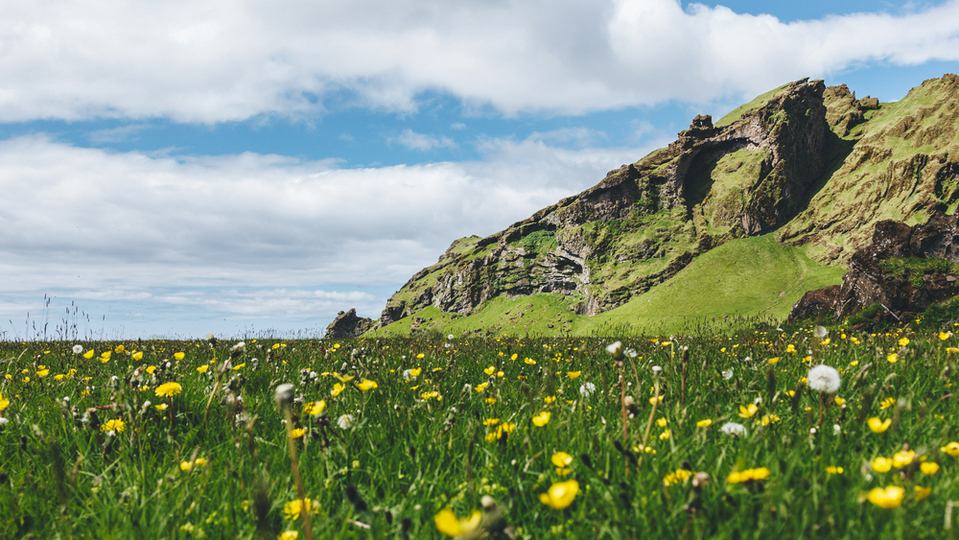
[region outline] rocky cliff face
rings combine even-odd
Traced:
[[[674,275],[699,254],[731,238],[760,234],[777,229],[798,213],[823,172],[825,152],[830,134],[822,81],[803,80],[786,86],[767,101],[726,126],[714,126],[709,116],[701,116],[668,147],[654,152],[637,162],[610,172],[600,183],[578,195],[563,200],[487,238],[473,237],[456,241],[436,264],[417,273],[390,299],[378,323],[382,327],[428,306],[467,315],[487,300],[504,294],[511,297],[548,292],[574,298],[577,313],[594,314],[610,309]]]
[[[883,104],[869,97],[858,99],[845,85],[827,88],[821,81],[799,80],[757,98],[714,124],[710,116],[697,116],[672,144],[611,172],[592,188],[550,206],[492,236],[457,239],[436,264],[417,273],[390,299],[377,324],[380,328],[432,306],[453,317],[475,315],[489,299],[548,293],[562,296],[577,314],[593,315],[610,310],[674,276],[699,255],[732,239],[774,232],[778,241],[807,248],[806,253],[821,262],[848,265],[851,270],[843,285],[815,291],[798,303],[794,315],[825,310],[842,317],[866,305],[882,301],[902,311],[917,309],[951,292],[953,282],[938,274],[907,280],[907,286],[890,287],[885,263],[890,257],[937,258],[957,263],[952,241],[959,195],[959,76],[948,75],[922,83],[899,102]]]
[[[911,227],[901,222],[882,221],[875,227],[871,245],[858,251],[851,257],[848,273],[844,276],[842,285],[808,292],[793,308],[790,317],[793,321],[818,313],[827,312],[837,319],[847,317],[873,304],[880,304],[895,318],[908,320],[934,303],[950,298],[959,292],[952,265],[959,263],[959,219],[955,216],[937,215],[924,224]],[[889,263],[897,259],[913,259],[915,267],[911,275],[901,272],[897,274]],[[923,264],[919,261],[933,261],[937,264]]]

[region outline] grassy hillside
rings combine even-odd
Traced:
[[[475,315],[463,316],[441,312],[438,308],[430,307],[376,331],[368,337],[408,335],[412,324],[418,331],[460,335],[469,332],[488,330],[496,335],[555,334],[590,335],[604,333],[613,328],[639,333],[678,332],[713,319],[722,324],[726,315],[764,316],[780,320],[786,317],[791,307],[806,291],[840,283],[844,269],[815,262],[807,256],[804,249],[777,243],[772,235],[730,241],[702,255],[671,279],[617,308],[593,317],[577,315],[570,310],[578,299],[547,294],[511,299],[500,297],[486,303]]]

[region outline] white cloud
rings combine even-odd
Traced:
[[[409,129],[404,129],[399,136],[389,139],[411,150],[426,151],[438,148],[454,148],[458,146],[453,140],[445,136],[437,137],[416,133]]]
[[[482,143],[483,161],[358,169],[338,169],[336,160],[314,161],[250,153],[225,156],[176,157],[78,148],[39,135],[0,141],[0,190],[11,203],[0,208],[0,283],[0,320],[23,320],[23,308],[48,293],[77,302],[91,313],[107,309],[112,320],[170,322],[208,318],[222,321],[291,319],[329,322],[339,310],[358,307],[361,315],[377,317],[388,296],[418,270],[433,263],[455,238],[474,234],[487,235],[600,181],[607,171],[643,156],[648,149],[617,148],[572,150],[550,147],[542,137],[519,141],[493,138]]]
[[[73,120],[99,116],[137,118],[160,116],[187,122],[222,122],[264,115],[300,116],[322,113],[324,99],[333,94],[349,103],[394,111],[414,111],[418,93],[428,89],[448,92],[480,107],[491,106],[506,114],[537,110],[570,113],[663,102],[670,99],[706,101],[728,95],[752,95],[803,76],[824,77],[868,61],[910,65],[932,60],[959,61],[959,0],[913,11],[835,16],[786,24],[769,15],[742,15],[720,6],[711,8],[694,3],[685,11],[677,0],[534,0],[516,3],[354,0],[349,2],[307,0],[214,2],[210,0],[172,0],[159,3],[128,0],[53,0],[49,2],[8,2],[0,4],[0,122],[49,118]]]

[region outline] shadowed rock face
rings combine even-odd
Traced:
[[[547,292],[570,297],[577,313],[591,315],[616,307],[676,274],[699,254],[730,239],[769,232],[784,224],[801,209],[809,189],[822,174],[824,149],[829,135],[822,81],[802,80],[787,86],[761,106],[728,125],[715,127],[710,116],[697,116],[689,129],[680,133],[674,144],[611,172],[593,188],[563,200],[489,237],[457,240],[435,265],[417,273],[390,299],[378,322],[382,327],[428,306],[467,315],[487,300],[503,295],[511,297]]]
[[[341,339],[357,337],[375,327],[375,321],[371,319],[358,317],[355,308],[345,312],[341,311],[330,325],[326,328],[325,338],[336,339]]]
[[[891,278],[881,263],[893,257],[940,258],[952,263],[959,262],[959,220],[954,216],[937,215],[924,224],[911,227],[902,223],[891,221],[880,222],[875,228],[871,245],[855,253],[851,259],[848,273],[844,276],[842,285],[807,292],[791,311],[790,320],[797,320],[820,312],[829,312],[836,318],[847,317],[872,304],[881,304],[898,316],[923,311],[935,302],[939,302],[954,296],[959,290],[954,276],[929,272],[922,276],[922,286],[917,288],[908,278]]]

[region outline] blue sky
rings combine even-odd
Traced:
[[[361,315],[377,318],[388,297],[416,271],[432,263],[459,236],[491,234],[551,203],[595,185],[609,171],[667,144],[700,112],[717,117],[761,92],[802,77],[820,78],[887,101],[896,100],[925,79],[959,71],[959,2],[677,2],[673,0],[382,1],[206,1],[56,0],[0,4],[0,185],[7,201],[0,209],[0,333],[5,339],[48,337],[129,339],[162,336],[318,335],[339,311],[356,307]]]

